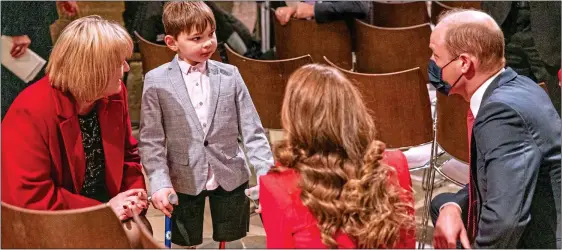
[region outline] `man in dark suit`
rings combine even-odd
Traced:
[[[506,47],[505,49],[507,66],[511,67],[519,74],[524,75],[538,82],[545,82],[550,96],[555,107],[560,115],[561,97],[556,75],[561,65],[561,49],[560,45],[561,37],[561,1],[484,1],[482,4],[482,9],[493,17],[500,26],[504,34]]]
[[[435,227],[433,243],[435,248],[455,248],[459,240],[463,247],[486,248],[560,248],[561,144],[561,121],[547,95],[537,84],[527,77],[519,75],[511,68],[505,68],[504,39],[500,26],[487,14],[479,11],[457,10],[444,16],[434,29],[430,41],[430,47],[433,51],[432,62],[436,67],[430,67],[434,74],[439,75],[443,84],[450,85],[450,94],[459,94],[470,103],[470,110],[458,110],[468,113],[470,148],[470,182],[456,194],[450,193],[441,194],[432,201],[431,213]]]

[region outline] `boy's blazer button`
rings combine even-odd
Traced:
[[[208,141],[206,139],[204,142],[204,146],[207,147],[208,145]]]

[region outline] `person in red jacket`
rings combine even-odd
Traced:
[[[281,112],[282,125],[286,133],[285,139],[276,145],[275,154],[276,164],[267,175],[260,177],[260,205],[268,248],[415,248],[415,229],[412,187],[406,159],[400,151],[385,151],[385,144],[376,140],[373,121],[356,88],[344,75],[334,68],[317,64],[308,64],[295,71],[288,80]]]
[[[128,111],[126,90],[121,80],[124,71],[130,70],[125,58],[132,56],[133,43],[131,38],[123,28],[98,16],[90,16],[75,20],[65,28],[52,50],[46,70],[46,76],[20,93],[8,110],[1,126],[1,169],[2,202],[20,207],[38,210],[64,210],[88,207],[106,203],[112,208],[118,218],[128,224],[133,216],[144,213],[148,205],[145,183],[137,147],[137,141],[133,138]]]

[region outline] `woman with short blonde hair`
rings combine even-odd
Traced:
[[[42,210],[60,210],[81,208],[106,203],[112,208],[118,218],[125,222],[130,220],[135,215],[141,215],[146,212],[148,199],[136,141],[133,137],[128,112],[127,93],[122,81],[123,73],[130,69],[126,59],[131,56],[133,47],[132,39],[121,26],[97,16],[89,16],[75,20],[66,27],[55,44],[48,63],[46,76],[20,93],[9,109],[2,123],[2,201],[24,208]]]
[[[74,32],[63,32],[58,39],[55,46],[52,51],[46,70],[52,86],[64,92],[67,91],[72,94],[77,101],[90,101],[98,99],[103,96],[112,76],[111,74],[118,68],[123,67],[125,59],[131,57],[133,48],[133,41],[127,32],[118,24],[105,20],[98,16],[89,16],[81,19],[79,22],[73,22],[66,27],[65,30]]]

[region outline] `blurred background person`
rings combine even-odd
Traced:
[[[65,15],[74,16],[78,13],[78,7],[75,1],[53,2],[55,1],[3,1],[1,7],[2,35],[11,37],[13,40],[13,45],[9,55],[15,58],[21,57],[29,48],[47,61],[52,47],[52,40],[50,32],[50,25],[59,17],[57,11],[57,4],[61,5],[61,9]],[[10,105],[19,93],[29,85],[20,79],[6,68],[2,65],[1,70],[1,80],[2,84],[1,99],[1,117],[3,119]],[[44,75],[44,70],[42,69],[31,83],[40,80]],[[30,11],[33,11],[33,16],[30,16]]]
[[[482,4],[482,9],[491,15],[500,26],[504,34],[505,42],[505,49],[506,65],[516,71],[518,74],[526,76],[537,82],[545,82],[550,97],[559,115],[561,111],[561,94],[557,79],[557,72],[560,68],[561,64],[561,27],[560,23],[561,17],[561,1],[484,1]]]

